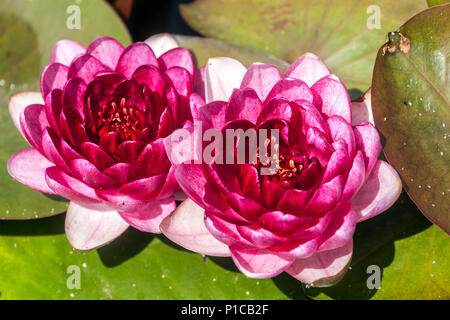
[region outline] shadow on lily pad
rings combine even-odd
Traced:
[[[146,248],[155,237],[153,234],[142,232],[136,229],[130,227],[118,238],[106,246],[97,249],[98,256],[102,262],[106,267],[113,268],[121,264],[137,255]]]
[[[54,216],[40,219],[28,220],[0,220],[0,235],[9,236],[34,236],[47,235],[64,234],[64,228],[65,214],[60,214]]]
[[[367,267],[374,265],[379,267],[381,271],[381,286],[383,286],[383,269],[391,264],[395,256],[395,247],[394,242],[421,232],[432,225],[420,212],[404,192],[395,205],[387,211],[372,219],[363,222],[357,225],[354,237],[354,252],[350,268],[342,280],[334,286],[326,288],[316,288],[303,286],[304,291],[307,296],[314,298],[322,293],[329,297],[336,299],[370,299],[377,291],[377,289],[369,289],[367,283],[369,278],[373,273]]]

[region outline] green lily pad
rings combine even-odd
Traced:
[[[427,0],[427,2],[429,6],[430,7],[438,5],[450,3],[449,2],[448,0]]]
[[[349,271],[337,285],[329,288],[304,288],[305,294],[316,299],[425,299],[437,299],[448,300],[450,296],[450,291],[447,284],[450,283],[450,276],[448,272],[450,265],[450,243],[446,234],[423,217],[407,195],[403,194],[392,208],[376,217],[358,224],[354,238],[354,253]],[[379,288],[368,287],[367,283],[370,276],[374,274],[373,265],[381,271],[381,282]],[[369,279],[370,284],[374,283]]]
[[[5,299],[304,299],[308,296],[317,299],[341,298],[356,299],[449,299],[450,295],[446,286],[450,280],[448,276],[450,244],[445,234],[426,220],[407,197],[403,196],[388,212],[358,225],[355,235],[355,251],[351,269],[340,283],[333,287],[324,289],[302,288],[301,283],[284,273],[272,279],[249,279],[237,271],[230,258],[204,258],[200,255],[182,249],[161,236],[156,236],[130,229],[121,237],[106,247],[87,253],[79,253],[72,250],[63,233],[64,215],[32,221],[0,221],[0,298]],[[381,289],[368,290],[366,284],[368,276],[366,270],[369,265],[377,265],[382,269]],[[75,282],[73,277],[78,269],[80,277],[80,289],[71,287]]]
[[[12,179],[6,171],[6,161],[16,152],[29,146],[18,132],[9,116],[8,107],[8,99],[11,94],[22,91],[39,91],[39,80],[41,71],[49,62],[51,50],[55,42],[61,39],[72,39],[86,45],[99,36],[107,35],[115,37],[125,45],[131,42],[129,34],[120,19],[111,8],[102,1],[98,0],[85,1],[78,4],[70,0],[57,1],[49,0],[32,1],[28,0],[3,0],[0,4],[0,83],[0,191],[0,219],[33,219],[64,212],[68,203],[63,199],[34,191]],[[79,30],[77,27],[76,15],[79,9],[80,16]]]
[[[384,136],[386,156],[402,177],[404,188],[426,217],[445,231],[450,233],[450,177],[448,173],[450,165],[450,81],[448,71],[450,67],[450,39],[448,31],[450,27],[450,5],[442,5],[425,10],[407,22],[396,31],[389,34],[388,42],[379,50],[375,65],[372,89],[372,103],[376,126]]]
[[[427,7],[426,0],[357,0],[353,1],[325,0],[228,0],[224,1],[208,0],[197,0],[191,3],[179,6],[182,16],[190,26],[201,34],[272,54],[291,63],[304,52],[311,52],[317,55],[327,64],[331,71],[339,76],[349,89],[357,89],[363,93],[370,87],[373,65],[377,50],[384,40],[387,32],[396,28],[404,21],[416,12]],[[380,24],[375,22],[378,15]]]
[[[164,238],[130,229],[121,238],[104,248],[84,254],[73,251],[62,233],[63,229],[64,215],[33,221],[0,221],[0,240],[2,247],[0,254],[0,290],[2,299],[253,299],[287,299],[286,295],[270,280],[247,279],[243,274],[236,272],[231,261],[227,259],[203,259],[200,255],[188,252],[171,245]],[[74,284],[73,278],[69,279],[75,272],[80,271],[80,290],[67,285],[67,282]],[[299,283],[296,289],[300,290]]]
[[[212,57],[219,57],[224,56],[233,58],[239,60],[243,65],[247,67],[255,62],[261,62],[273,65],[277,67],[283,72],[289,67],[288,63],[271,55],[262,52],[226,42],[214,39],[191,36],[185,36],[177,35],[175,37],[179,45],[187,48],[194,53],[197,67],[201,67],[205,65],[208,59]]]

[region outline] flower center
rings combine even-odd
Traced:
[[[297,155],[293,156],[290,154],[280,154],[278,159],[274,159],[276,162],[276,172],[272,175],[264,175],[262,179],[277,183],[285,189],[296,188],[301,188],[302,172],[306,165],[307,167],[307,160],[305,156],[301,155]],[[274,158],[277,156],[275,154]]]
[[[108,103],[103,105],[97,115],[97,129],[99,140],[106,134],[110,132],[117,132],[121,141],[134,141],[138,140],[142,133],[142,131],[145,127],[145,114],[132,104],[128,104],[125,98],[122,98],[119,103],[113,100]]]
[[[296,188],[302,188],[302,173],[304,168],[308,166],[309,162],[306,156],[300,154],[292,155],[289,151],[287,147],[276,144],[273,150],[278,150],[278,154],[273,154],[272,159],[275,163],[275,168],[268,172],[273,171],[273,174],[263,175],[261,176],[264,181],[269,181],[277,183],[285,189]],[[262,163],[258,161],[257,165],[261,170],[261,167],[270,167],[270,163]],[[266,148],[270,148],[271,140],[267,139],[265,143]],[[259,153],[257,158],[260,158]],[[267,153],[266,158],[267,160]]]

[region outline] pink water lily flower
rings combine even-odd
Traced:
[[[18,181],[38,191],[61,196],[71,200],[67,212],[65,229],[69,241],[74,248],[80,250],[89,250],[108,243],[124,232],[130,225],[140,230],[148,232],[159,232],[160,221],[175,209],[174,194],[179,188],[174,177],[174,171],[165,153],[163,139],[190,119],[189,102],[195,69],[192,55],[186,48],[179,48],[173,36],[161,34],[151,37],[145,42],[137,42],[125,48],[117,41],[108,37],[97,38],[86,48],[73,41],[65,40],[57,42],[52,51],[50,63],[43,71],[41,77],[41,92],[22,92],[11,97],[9,107],[12,119],[31,147],[15,154],[8,160],[8,172]]]
[[[203,129],[216,128],[222,132],[228,128],[247,130],[251,128],[256,130],[278,128],[281,132],[279,142],[276,147],[279,151],[277,170],[270,175],[260,175],[260,163],[226,164],[189,161],[193,153],[179,154],[181,150],[188,150],[192,141],[200,139],[192,129],[187,139],[175,140],[170,136],[165,139],[166,150],[175,168],[175,175],[181,187],[189,197],[173,214],[163,220],[161,230],[168,238],[186,248],[205,255],[220,256],[231,256],[237,268],[250,278],[271,278],[284,271],[305,283],[318,286],[331,285],[341,278],[349,266],[353,249],[352,237],[357,223],[373,217],[389,208],[399,196],[402,186],[398,174],[389,164],[378,159],[381,150],[380,137],[371,120],[370,100],[352,105],[346,88],[336,75],[331,74],[323,62],[313,54],[307,53],[295,61],[282,76],[275,66],[259,63],[252,64],[248,70],[237,61],[229,58],[214,58],[209,60],[203,72],[203,83],[198,88],[208,104],[202,106],[192,105],[194,121],[202,121]],[[173,154],[183,158],[183,162],[172,158]]]

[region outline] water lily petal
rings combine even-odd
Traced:
[[[228,101],[234,88],[239,88],[245,73],[246,69],[240,62],[234,59],[226,57],[219,57],[215,58],[211,58],[207,61],[205,73],[206,73],[205,82],[205,90],[206,94],[205,99],[206,103],[219,100],[224,101]]]
[[[61,169],[66,172],[70,172],[71,171],[63,156],[59,150],[58,145],[60,141],[58,136],[49,128],[45,128],[42,139],[43,150],[43,154],[48,160]]]
[[[313,188],[306,190],[293,189],[289,189],[284,192],[282,197],[279,201],[277,206],[277,210],[279,210],[285,213],[299,212],[303,209],[310,199],[314,192]]]
[[[363,152],[366,168],[366,177],[368,177],[374,165],[375,164],[382,149],[382,146],[380,141],[380,137],[377,130],[373,125],[368,122],[364,122],[354,127],[354,131],[356,146],[356,148]]]
[[[123,185],[127,183],[141,179],[146,176],[146,172],[144,168],[127,163],[118,163],[103,171],[104,174],[118,182],[119,185]],[[108,187],[103,187],[104,190]]]
[[[283,196],[285,191],[286,190],[279,185],[279,184],[268,181],[264,181],[262,187],[262,199],[263,203],[267,208],[274,209],[276,208],[278,203]]]
[[[69,205],[67,212],[65,224],[65,229],[67,238],[71,246],[78,251],[89,251],[105,245],[112,241],[121,235],[129,226],[116,211],[103,204],[82,205],[72,201]]]
[[[323,182],[327,182],[331,179],[340,174],[346,175],[347,170],[351,164],[351,161],[348,155],[347,148],[347,144],[341,140],[337,141],[341,143],[334,142],[332,146],[340,146],[338,147],[334,147],[335,150],[331,156],[327,164],[323,177]]]
[[[124,50],[124,46],[116,40],[112,38],[108,37],[100,37],[91,42],[87,49],[86,53],[96,58],[102,62],[106,66],[110,69],[114,70],[121,55]]]
[[[136,42],[125,49],[120,57],[115,70],[116,71],[123,74],[128,78],[132,78],[131,77],[137,68],[143,65],[152,65],[158,67],[159,64],[152,50],[146,43],[142,42]]]
[[[128,183],[124,185],[120,188],[120,192],[127,194],[134,198],[139,199],[150,199],[154,197],[160,191],[164,184],[168,175],[165,173],[160,174],[146,178],[141,179]]]
[[[283,211],[272,211],[262,215],[258,220],[259,224],[266,229],[280,235],[286,236],[295,232],[302,223],[303,219],[295,215],[282,212]]]
[[[112,157],[100,147],[98,145],[91,142],[85,142],[81,144],[81,150],[84,156],[93,164],[100,170],[104,170],[109,167],[110,167],[116,163],[116,160]]]
[[[166,70],[166,74],[170,79],[178,94],[184,99],[188,99],[190,94],[192,90],[191,77],[189,73],[186,69],[177,66],[173,66]]]
[[[333,152],[333,149],[326,137],[319,129],[312,127],[307,130],[306,142],[307,146],[307,152],[309,157],[314,156],[318,159],[322,167],[326,167],[331,156]]]
[[[347,149],[348,155],[351,159],[355,153],[356,143],[354,134],[352,126],[343,118],[339,116],[333,116],[328,118],[326,122],[328,126],[332,140],[334,141],[343,140],[347,145]]]
[[[316,253],[308,258],[295,260],[290,267],[286,270],[290,275],[306,284],[313,285],[319,287],[325,287],[333,285],[341,279],[350,265],[353,249],[353,242],[351,239],[345,246],[331,250]]]
[[[81,78],[85,83],[89,83],[94,80],[97,74],[104,72],[112,71],[100,61],[96,58],[90,55],[86,54],[75,58],[70,65],[67,76],[68,79],[75,78]]]
[[[162,34],[157,34],[152,36],[145,40],[145,43],[151,47],[156,57],[159,57],[166,52],[170,50],[178,47],[178,44],[175,38],[171,35],[167,33],[160,33]]]
[[[137,212],[143,209],[148,205],[149,201],[148,199],[136,199],[136,198],[121,192],[120,189],[115,189],[111,190],[97,190],[95,191],[98,197],[106,203],[112,208],[120,212]]]
[[[305,213],[320,213],[328,211],[332,208],[338,203],[341,198],[345,180],[342,175],[339,175],[334,178],[328,182],[321,185],[315,192],[308,203],[305,209]]]
[[[360,124],[365,121],[370,122],[374,126],[374,120],[372,111],[371,98],[371,91],[370,89],[359,98],[351,102],[352,114],[352,125],[354,126]]]
[[[197,94],[204,100],[205,100],[206,94],[206,67],[202,67],[202,68],[196,70],[194,74],[194,78],[193,91]]]
[[[255,247],[260,249],[267,248],[284,244],[290,240],[281,236],[275,234],[268,230],[261,227],[256,224],[253,225],[238,225],[236,228],[240,235],[247,240],[252,243]]]
[[[141,84],[146,84],[152,93],[156,94],[159,99],[164,99],[165,84],[165,80],[163,74],[157,67],[150,65],[145,65],[138,68],[134,73],[132,77],[136,81]]]
[[[176,167],[175,176],[180,186],[187,195],[198,204],[201,205],[203,204],[203,199],[204,187],[207,182],[202,169],[202,165],[190,165],[184,164]]]
[[[52,50],[50,60],[51,63],[59,63],[64,65],[69,66],[71,62],[77,55],[84,54],[86,50],[86,48],[77,42],[72,40],[61,40],[57,41]]]
[[[317,239],[293,239],[287,243],[282,245],[270,248],[271,251],[278,254],[279,256],[284,258],[293,260],[302,259],[309,257],[316,251],[318,244]]]
[[[100,202],[95,190],[79,180],[74,178],[55,166],[47,168],[45,172],[45,176],[46,182],[55,195],[56,194],[61,196],[70,200],[76,201],[78,203],[96,203]]]
[[[176,204],[173,198],[165,198],[167,199],[155,200],[149,202],[147,206],[137,211],[131,212],[118,212],[124,220],[133,227],[141,231],[155,233],[160,233],[160,225],[164,218],[165,218],[176,209]]]
[[[292,264],[293,260],[284,258],[265,249],[236,249],[231,246],[230,250],[232,258],[238,269],[248,277],[253,278],[270,278],[279,274],[284,271]]]
[[[302,80],[310,86],[310,87],[320,79],[330,74],[330,73],[326,65],[315,55],[311,53],[305,53],[294,62],[285,72],[284,77],[294,78]]]
[[[20,115],[20,123],[22,130],[24,136],[29,143],[35,148],[43,154],[42,145],[42,136],[45,128],[49,126],[46,115],[45,108],[43,105],[33,104],[26,107]]]
[[[357,217],[358,222],[369,219],[382,212],[383,212],[393,205],[400,195],[402,188],[401,180],[397,172],[387,163],[381,160],[377,160],[370,174],[365,183],[354,197],[352,198],[351,203]]]
[[[186,199],[187,197],[185,193],[181,190],[175,176],[175,169],[172,165],[172,168],[171,166],[168,173],[167,173],[165,181],[157,196],[158,198],[162,199],[173,196],[177,201],[182,201]]]
[[[353,236],[355,230],[356,224],[356,219],[355,214],[350,204],[347,204],[336,209],[330,222],[327,228],[321,236],[319,240],[320,243],[317,249],[318,252],[330,250],[343,246],[351,240]]]
[[[172,67],[180,67],[188,71],[191,76],[193,76],[195,71],[195,65],[193,57],[189,50],[181,47],[177,47],[168,51],[161,55],[158,59],[161,69],[164,70],[170,69]]]
[[[292,107],[287,99],[279,98],[272,98],[269,102],[265,104],[263,109],[258,116],[257,123],[261,124],[267,121],[274,120],[279,120],[290,121],[292,116]]]
[[[264,101],[274,85],[281,79],[281,75],[279,69],[274,66],[262,63],[253,63],[248,69],[244,76],[240,88],[242,89],[246,88],[250,88],[254,89],[258,96],[261,101]]]
[[[170,135],[164,139],[163,143],[168,157],[171,163],[176,166],[184,163],[187,164],[191,164],[193,159],[195,155],[193,151],[194,145],[194,141],[193,128],[182,128],[175,131]]]
[[[351,105],[349,95],[347,90],[345,86],[342,82],[337,76],[333,75],[328,75],[318,81],[313,85],[311,89],[320,96],[321,104],[315,103],[316,106],[319,105],[321,106],[320,111],[324,114],[329,117],[336,115],[340,116],[345,119],[348,123],[352,123],[351,109]]]
[[[12,95],[9,99],[8,107],[10,115],[16,127],[20,132],[23,135],[22,129],[20,123],[20,115],[28,105],[35,104],[44,104],[42,96],[40,92],[20,92]]]
[[[70,162],[70,167],[74,176],[85,183],[92,188],[101,190],[106,189],[112,189],[118,186],[118,183],[103,173],[98,169],[89,161],[84,159],[75,159]]]
[[[45,170],[54,165],[44,157],[34,148],[28,148],[14,154],[7,162],[7,168],[8,172],[15,180],[35,190],[50,194],[56,194],[48,185],[45,179]]]
[[[226,113],[226,121],[241,120],[247,120],[255,124],[257,120],[258,116],[263,108],[262,103],[257,94],[254,90],[250,88],[244,89],[235,89],[231,95],[230,99]]]
[[[311,90],[308,86],[304,81],[298,79],[284,78],[277,82],[269,93],[266,99],[265,103],[273,99],[278,98],[282,98],[286,99],[290,101],[300,100],[304,100],[309,102],[313,102],[313,94]]]
[[[214,101],[203,106],[198,109],[199,115],[199,119],[202,123],[204,129],[208,129],[212,128],[216,129],[221,128],[225,125],[226,119],[227,103],[223,101]]]
[[[249,198],[240,195],[234,192],[227,193],[226,199],[231,208],[233,209],[242,216],[246,219],[250,221],[255,221],[264,213],[269,211],[257,202]]]
[[[228,246],[214,238],[208,230],[206,229],[204,221],[204,210],[190,199],[187,199],[169,216],[163,220],[160,226],[162,232],[172,241],[182,246],[187,249],[204,255],[217,256],[230,256]]]
[[[80,78],[72,78],[66,83],[63,93],[62,105],[66,108],[75,110],[79,113],[80,118],[84,120],[84,100],[85,94],[87,87],[86,83]],[[53,116],[57,119],[58,114]]]
[[[54,89],[63,89],[68,78],[70,68],[65,65],[58,63],[53,63],[45,67],[41,75],[40,84],[41,92],[44,98],[45,99],[50,92]]]

